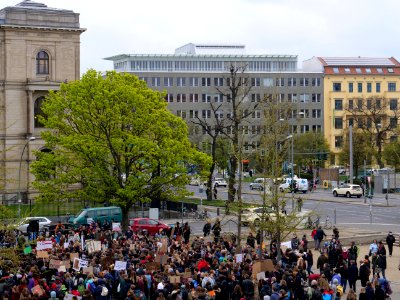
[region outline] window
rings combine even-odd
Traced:
[[[357,83],[357,85],[358,93],[362,93],[362,87],[363,89],[362,83]]]
[[[376,84],[376,92],[379,93],[381,92],[381,85],[378,81]]]
[[[362,99],[358,99],[357,102],[357,106],[358,110],[362,110],[363,108],[363,100]]]
[[[348,103],[348,107],[351,111],[354,107],[353,100],[351,99],[349,99]]]
[[[394,72],[393,68],[387,68],[388,73],[394,73]]]
[[[165,99],[168,103],[174,102],[173,101],[173,97],[174,99],[173,94],[166,94]]]
[[[398,103],[397,99],[390,99],[390,105],[389,103],[390,109],[391,110],[397,110],[398,104]]]
[[[173,86],[173,78],[171,77],[164,77],[164,86],[171,87],[169,86]]]
[[[335,99],[335,110],[343,110],[343,100],[341,99]]]
[[[289,77],[288,80],[288,85],[289,87],[294,86],[292,87],[296,86],[296,78],[293,77]]]
[[[396,117],[391,117],[390,120],[390,126],[392,129],[397,128],[398,121]]]
[[[375,109],[381,109],[381,99],[376,99],[375,104]]]
[[[309,118],[309,110],[307,109],[301,109],[299,113],[301,119],[302,118]]]
[[[391,92],[395,92],[396,90],[396,83],[394,82],[389,82],[388,85],[388,91]]]
[[[320,103],[321,101],[321,94],[319,93],[315,94],[312,94],[312,102],[316,103]]]
[[[340,92],[341,90],[341,83],[333,83],[333,91],[336,92]]]
[[[198,110],[190,110],[189,113],[189,117],[190,119],[197,118],[198,116]]]
[[[349,81],[348,86],[349,93],[353,93],[353,84],[354,83],[350,82]]]
[[[348,125],[350,126],[354,126],[354,118],[350,117],[348,120]]]
[[[211,95],[206,94],[202,94],[202,102],[207,103],[205,102],[210,103],[211,101]]]
[[[177,97],[177,102],[186,102],[186,94],[179,94],[178,92]]]
[[[284,86],[284,78],[280,77],[281,78],[277,78],[276,81],[276,86],[280,87]]]
[[[393,135],[391,136],[390,137],[390,142],[393,143],[398,141],[398,139],[397,135]]]
[[[288,102],[297,102],[297,94],[288,94]]]
[[[253,111],[252,116],[253,119],[260,119],[261,117],[261,111],[257,110],[255,111]]]
[[[203,77],[202,80],[202,86],[211,86],[211,78],[205,77]]]
[[[322,126],[320,125],[312,125],[312,131],[315,132],[322,132]]]
[[[300,86],[308,86],[309,85],[309,81],[308,78],[300,78]]]
[[[182,110],[177,110],[176,116],[177,114],[177,116],[183,118],[181,119],[186,119],[186,111]]]
[[[42,105],[45,99],[45,97],[40,97],[38,98],[37,98],[34,104],[34,124],[35,128],[43,128],[44,126],[44,124],[39,120],[39,116],[45,117],[46,119],[46,116],[42,110]]]
[[[369,109],[369,111],[372,107],[372,100],[371,99],[367,99],[367,109]]]
[[[151,82],[153,87],[158,87],[161,85],[160,81],[161,83],[161,78],[159,77],[152,77]]]
[[[272,87],[274,82],[273,78],[263,78],[263,86],[268,87]]]
[[[217,102],[222,103],[223,101],[223,94],[215,94],[214,97],[214,102],[219,103]]]
[[[335,148],[341,148],[343,145],[343,136],[335,136]]]
[[[36,74],[40,75],[41,74],[49,74],[49,56],[46,51],[41,51],[37,53],[36,58]]]
[[[343,129],[343,118],[341,117],[335,117],[334,121],[334,125],[335,129]]]
[[[220,78],[214,78],[214,86],[223,86],[223,78],[219,77]]]
[[[321,86],[321,79],[319,78],[312,78],[312,86]]]
[[[367,85],[367,93],[371,93],[372,91],[372,83],[368,82]]]
[[[344,68],[345,73],[350,73],[350,68]]]
[[[309,103],[310,99],[310,95],[308,94],[300,94],[300,102],[305,103]]]
[[[185,85],[186,78],[184,77],[179,77],[175,78],[177,79],[177,86],[180,87],[184,87]]]
[[[189,86],[194,87],[200,86],[199,85],[199,78],[195,77],[189,77]]]
[[[357,117],[357,127],[359,128],[363,128],[364,124],[363,120],[360,116],[358,119]]]
[[[339,68],[338,67],[334,67],[333,70],[333,71],[335,74],[339,73]]]
[[[260,86],[261,84],[261,79],[259,78],[251,78],[251,86]]]
[[[198,102],[199,102],[199,94],[189,94],[189,101],[191,102],[195,102],[193,103]]]
[[[383,69],[381,68],[377,68],[377,72],[381,74],[383,73]]]
[[[303,133],[310,131],[309,130],[309,125],[301,125],[300,129],[302,134]]]
[[[366,73],[370,74],[371,73],[371,69],[369,68],[367,68],[365,69]]]
[[[315,119],[321,118],[321,110],[319,109],[313,109],[312,112],[312,118],[316,118]]]
[[[361,68],[356,68],[356,73],[361,74]]]
[[[251,102],[260,102],[261,98],[261,95],[256,93],[252,93],[251,96]]]
[[[202,118],[206,119],[211,118],[211,110],[202,110]]]

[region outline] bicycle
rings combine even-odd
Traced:
[[[330,222],[330,217],[327,215],[325,219],[325,222],[324,223],[320,223],[320,219],[319,216],[315,222],[316,222],[316,227],[320,226],[325,229],[331,229],[332,227],[333,226],[331,220]]]

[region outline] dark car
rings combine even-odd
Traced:
[[[70,233],[70,231],[74,231],[76,229],[76,225],[68,223],[61,223],[60,229],[57,231],[60,231],[63,235],[66,234]],[[56,234],[55,230],[58,224],[59,223],[52,223],[54,224],[46,225],[42,228],[45,232],[49,232],[49,236],[54,235]]]
[[[133,219],[129,219],[129,225],[132,230],[136,232],[142,230],[146,230],[149,234],[153,235],[160,231],[161,228],[165,233],[169,233],[171,229],[172,228],[168,225],[163,223],[157,220],[148,218],[137,218]]]

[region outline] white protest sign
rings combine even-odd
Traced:
[[[58,272],[62,272],[66,273],[66,266],[62,265],[58,268]]]
[[[68,248],[69,246],[69,242],[65,242],[67,243],[64,243],[64,249]]]
[[[120,232],[121,230],[121,223],[112,223],[112,231],[115,231]]]
[[[53,248],[52,241],[50,240],[48,241],[38,241],[37,243],[36,250],[39,251],[48,249],[52,249]]]
[[[257,273],[257,280],[260,280],[265,279],[265,272],[261,272]]]
[[[123,261],[115,261],[114,271],[115,270],[126,270],[127,264],[127,262]]]
[[[237,254],[235,255],[236,263],[240,263],[243,262],[243,254],[239,253],[241,254]]]
[[[79,259],[79,265],[78,265],[80,269],[82,267],[83,268],[87,267],[89,263],[89,261],[81,259]]]
[[[286,241],[288,242],[281,242],[281,247],[291,248],[291,241]]]

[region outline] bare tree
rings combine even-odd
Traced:
[[[370,97],[368,98],[360,98],[350,99],[348,105],[345,110],[348,113],[347,118],[350,124],[353,124],[369,137],[373,142],[370,146],[376,147],[375,159],[381,168],[384,166],[382,156],[383,146],[390,136],[394,131],[394,129],[397,125],[400,112],[397,103],[397,99],[389,99],[378,97]]]

